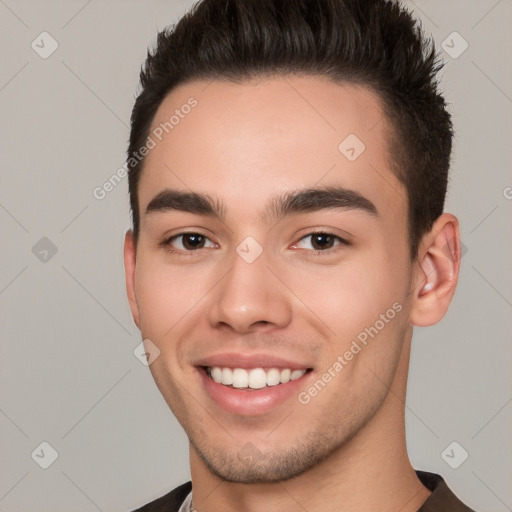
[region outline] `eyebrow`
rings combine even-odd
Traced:
[[[331,187],[311,188],[303,189],[270,198],[263,214],[263,220],[270,223],[288,215],[313,212],[330,209],[337,209],[358,210],[379,218],[379,212],[375,204],[355,190],[347,189],[340,186],[329,186]],[[216,218],[223,221],[226,216],[226,207],[221,201],[206,194],[166,189],[157,194],[148,204],[145,211],[147,215],[154,212],[178,211]]]

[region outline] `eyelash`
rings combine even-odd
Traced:
[[[178,234],[177,234],[163,240],[160,245],[167,251],[172,254],[177,254],[189,256],[196,256],[195,253],[199,253],[201,248],[194,250],[186,250],[174,249],[170,244],[175,239],[189,235],[198,235],[209,240],[210,239],[201,233],[195,232],[183,232]],[[339,242],[337,246],[347,246],[352,245],[347,240],[333,233],[326,231],[314,231],[302,237],[294,245],[307,238],[317,235],[326,235],[333,238]],[[336,245],[335,247],[325,250],[311,250],[305,249],[309,254],[318,256],[330,254],[336,251]]]

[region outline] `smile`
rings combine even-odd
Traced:
[[[218,406],[225,411],[240,416],[258,416],[269,412],[291,401],[295,405],[297,395],[314,377],[313,368],[288,367],[284,365],[280,367],[263,365],[259,366],[241,362],[232,366],[216,365],[201,365],[197,367],[198,375],[207,396]]]
[[[267,387],[275,386],[299,379],[306,373],[307,369],[297,369],[293,370],[289,368],[280,369],[278,368],[270,368],[266,370],[262,367],[249,369],[213,366],[205,368],[207,375],[216,383],[238,389],[261,389]]]

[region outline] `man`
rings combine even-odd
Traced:
[[[143,338],[154,381],[189,437],[191,481],[145,506],[140,511],[398,511],[470,511],[451,492],[441,476],[414,470],[406,454],[404,404],[413,327],[437,324],[446,313],[457,284],[460,259],[459,225],[455,216],[443,212],[451,148],[452,124],[435,78],[439,67],[433,45],[425,41],[412,16],[396,3],[379,0],[203,0],[174,27],[161,32],[141,74],[141,91],[134,106],[128,158],[133,229],[126,234],[125,257],[127,291],[132,314]]]

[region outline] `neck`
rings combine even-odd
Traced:
[[[242,484],[223,481],[208,470],[194,449],[190,446],[190,458],[193,489],[193,506],[199,512],[212,512],[216,510],[231,512],[242,510],[249,512],[264,510],[271,512],[291,512],[301,508],[311,512],[360,512],[370,510],[410,512],[416,512],[431,493],[420,482],[408,459],[405,441],[404,403],[410,348],[410,343],[404,343],[398,369],[382,406],[367,424],[348,442],[333,452],[329,457],[306,472],[296,477],[282,482],[259,484]]]

